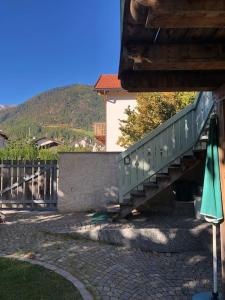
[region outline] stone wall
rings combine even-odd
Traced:
[[[99,152],[97,153],[61,153],[59,161],[59,177],[58,200],[58,210],[61,212],[76,212],[100,209],[107,205],[105,204],[117,202],[118,198],[117,169],[117,161],[118,153],[114,152]]]

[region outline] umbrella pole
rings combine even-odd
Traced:
[[[212,300],[218,300],[219,298],[218,293],[217,270],[217,224],[213,223],[212,225],[213,233],[213,291]]]

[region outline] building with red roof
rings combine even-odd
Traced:
[[[118,78],[117,74],[101,74],[99,78],[94,87],[96,91],[114,90],[122,90],[121,83],[119,79]]]
[[[95,91],[104,97],[106,112],[106,123],[95,123],[94,128],[95,136],[98,141],[105,144],[105,150],[109,152],[123,151],[125,149],[118,145],[118,139],[121,134],[120,129],[120,120],[126,119],[125,111],[129,106],[133,110],[136,106],[136,93],[130,93],[125,90],[121,87],[121,83],[119,79],[117,74],[101,74],[94,87]]]

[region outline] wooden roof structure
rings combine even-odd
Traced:
[[[123,88],[132,92],[147,91],[210,90],[218,88],[225,80],[225,0],[131,0],[121,0],[121,52],[119,73],[119,77]]]

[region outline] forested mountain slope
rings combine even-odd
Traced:
[[[15,107],[11,107],[0,110],[0,128],[8,133],[10,138],[23,138],[29,136],[39,137],[45,135],[61,138],[72,139],[86,135],[91,135],[92,123],[102,121],[104,120],[104,104],[103,99],[94,92],[92,86],[82,85],[73,85],[66,87],[53,89],[33,97],[27,101]]]

